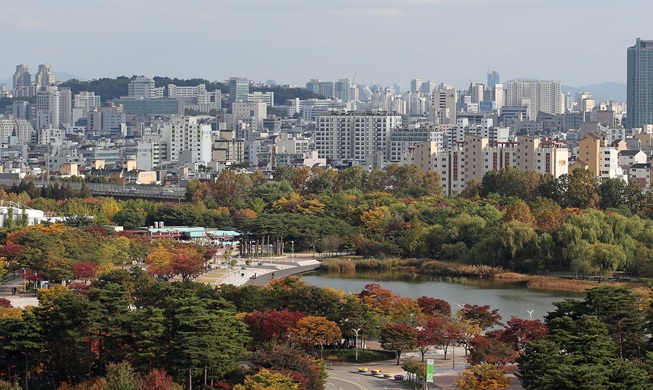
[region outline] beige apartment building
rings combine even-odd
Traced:
[[[457,145],[445,152],[437,153],[438,147],[431,142],[420,143],[410,150],[411,156],[405,159],[405,163],[417,165],[425,171],[432,171],[440,173],[444,194],[453,194],[461,192],[470,180],[475,179],[480,182],[487,172],[512,167],[525,171],[535,171],[542,174],[548,173],[558,177],[568,172],[568,150],[563,143],[529,137],[519,137],[513,142],[490,142],[488,138],[479,136],[467,135],[464,142],[458,142]]]

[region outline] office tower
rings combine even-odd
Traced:
[[[29,108],[29,104],[27,101],[21,100],[17,100],[12,102],[12,113],[14,118],[17,119],[24,119],[22,120],[28,119]]]
[[[350,99],[350,91],[352,85],[350,79],[340,79],[334,83],[334,95],[336,99],[340,99],[344,102],[348,102]]]
[[[24,64],[20,64],[16,66],[16,71],[13,77],[13,88],[30,86],[31,81],[31,76],[29,72],[28,65]]]
[[[648,124],[653,124],[653,40],[642,40],[637,37],[635,45],[627,48],[627,128],[641,128]]]
[[[35,81],[38,89],[44,89],[44,88],[55,84],[55,76],[51,69],[50,64],[41,64],[39,66]]]
[[[425,95],[430,95],[434,91],[437,86],[438,85],[434,82],[430,81],[424,81],[426,82],[422,82],[419,92]]]
[[[413,79],[411,82],[411,93],[416,93],[420,91],[421,89],[422,84],[422,80],[420,79]]]
[[[155,88],[155,81],[147,77],[139,76],[132,80],[131,80],[128,86],[128,97],[132,98],[141,99],[158,99],[163,98],[163,87],[159,88]]]
[[[245,102],[248,101],[249,89],[249,81],[247,78],[237,77],[231,77],[229,80],[229,102],[232,103],[236,101],[241,101]]]
[[[496,84],[500,84],[500,76],[498,72],[496,71],[492,71],[487,74],[487,88],[492,89],[493,89]]]

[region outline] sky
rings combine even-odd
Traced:
[[[222,81],[234,75],[264,82],[271,79],[280,84],[304,85],[311,78],[332,81],[342,78],[355,78],[357,84],[400,84],[405,91],[414,78],[452,84],[461,90],[473,82],[485,83],[488,69],[499,71],[502,82],[515,78],[552,79],[573,87],[610,81],[626,83],[626,48],[634,44],[636,38],[653,39],[650,23],[653,0],[643,0],[257,0],[0,0],[0,27],[5,31],[4,49],[0,59],[0,79],[12,76],[18,63],[28,64],[33,75],[41,63],[50,63],[54,72],[64,72],[88,79],[126,75],[162,76]]]

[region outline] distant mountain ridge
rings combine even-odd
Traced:
[[[573,96],[577,93],[588,91],[592,93],[594,100],[599,101],[607,101],[609,100],[621,102],[626,101],[626,84],[613,82],[606,82],[602,83],[577,87],[573,87],[565,85],[560,86],[563,92],[569,92]]]

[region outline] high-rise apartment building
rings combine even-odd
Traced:
[[[50,64],[41,64],[39,66],[35,81],[38,89],[42,89],[55,84],[55,76],[51,68]]]
[[[16,71],[13,77],[13,88],[22,87],[26,87],[30,85],[31,81],[31,76],[29,72],[28,65],[24,64],[20,64],[16,66]]]
[[[642,40],[637,37],[635,45],[627,48],[627,128],[641,128],[648,124],[653,124],[653,40]]]
[[[551,114],[560,114],[564,112],[563,95],[561,92],[561,85],[560,81],[531,80],[512,80],[507,82],[506,91],[506,106],[527,106],[528,119],[535,120],[539,111]]]
[[[232,103],[238,101],[248,102],[249,94],[249,81],[247,78],[237,77],[231,77],[229,80],[229,102]]]
[[[311,79],[306,85],[306,89],[314,93],[319,94],[327,98],[331,98],[334,97],[334,82],[321,81],[318,79]]]
[[[355,112],[333,112],[320,115],[317,119],[317,126],[315,134],[315,142],[320,158],[325,158],[337,161],[347,160],[364,161],[367,157],[380,156],[389,159],[389,146],[390,132],[402,125],[401,116],[393,113],[381,112]]]
[[[173,117],[170,122],[163,125],[162,130],[162,141],[166,143],[169,148],[167,154],[170,158],[170,162],[189,163],[206,163],[211,161],[212,148],[211,129],[210,125],[198,123],[197,117]]]
[[[431,95],[430,116],[432,121],[437,124],[451,124],[456,123],[456,101],[457,93],[453,87],[446,85],[442,85]]]

